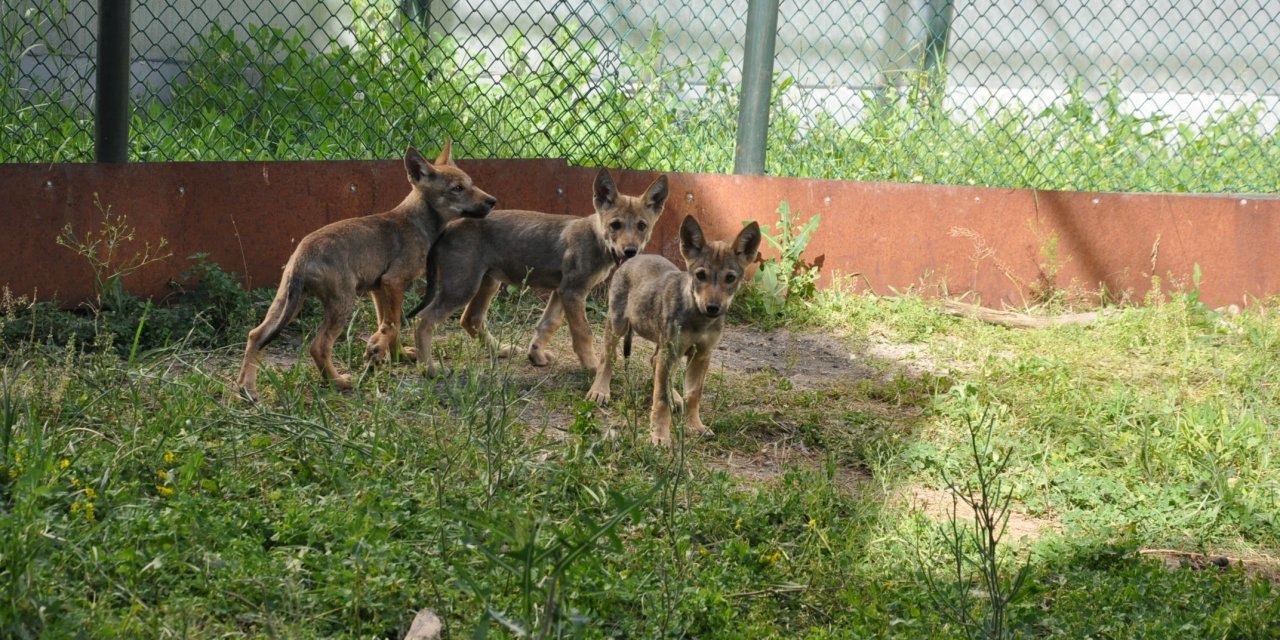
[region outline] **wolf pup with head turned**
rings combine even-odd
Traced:
[[[475,186],[469,176],[455,165],[451,156],[451,144],[448,140],[434,164],[428,162],[413,146],[407,149],[404,162],[412,192],[397,206],[388,212],[341,220],[322,227],[303,238],[285,265],[280,285],[263,322],[250,332],[237,385],[250,400],[257,400],[256,382],[261,350],[296,316],[306,295],[319,297],[325,316],[309,351],[323,376],[343,391],[350,388],[349,376],[338,374],[332,361],[333,345],[352,315],[358,295],[372,293],[379,327],[370,339],[366,355],[372,362],[384,361],[398,350],[404,290],[423,274],[429,249],[448,222],[458,218],[483,218],[491,211],[497,200]],[[405,347],[404,356],[414,358],[413,350]]]
[[[604,280],[615,263],[638,254],[648,242],[655,222],[662,212],[669,193],[666,175],[658,177],[639,198],[620,194],[607,170],[601,169],[594,182],[594,214],[584,217],[515,210],[498,210],[481,220],[463,220],[451,225],[432,250],[427,265],[427,292],[422,306],[409,313],[410,318],[423,310],[416,334],[418,360],[429,376],[435,374],[430,349],[434,326],[447,319],[455,309],[467,304],[460,323],[471,336],[483,339],[494,350],[502,348],[486,328],[485,318],[490,302],[503,282],[553,290],[527,354],[533,365],[544,366],[551,362],[546,343],[567,316],[573,347],[583,367],[594,371],[598,365],[585,312],[585,299],[590,290]]]
[[[711,432],[701,421],[699,407],[711,355],[722,333],[725,315],[749,265],[756,260],[761,239],[760,227],[754,221],[744,228],[731,243],[706,240],[698,222],[691,216],[686,216],[680,230],[680,249],[689,269],[681,271],[664,256],[644,255],[627,261],[615,272],[610,288],[605,333],[605,358],[587,395],[588,400],[601,404],[609,402],[612,365],[618,340],[625,334],[624,357],[629,356],[632,332],[656,344],[653,357],[654,375],[650,439],[655,445],[671,442],[671,406],[682,402],[679,393],[670,398],[670,374],[680,357],[688,358],[684,387],[684,407],[690,433],[706,434]]]

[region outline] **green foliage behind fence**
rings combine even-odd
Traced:
[[[475,18],[489,8],[458,2],[428,6],[425,30],[400,13],[400,4],[370,0],[342,9],[319,3],[308,20],[281,25],[300,1],[265,2],[236,24],[221,24],[230,7],[212,3],[219,19],[160,64],[182,69],[163,90],[136,81],[130,158],[141,161],[395,158],[408,143],[431,146],[448,133],[467,157],[563,157],[573,163],[675,171],[730,172],[734,156],[744,5],[707,20],[703,8],[654,7],[651,24],[634,24],[624,15],[551,15],[565,8],[537,3],[504,13],[505,23]],[[1042,107],[1033,98],[970,100],[975,73],[960,46],[984,21],[1021,19],[1002,6],[952,8],[948,2],[954,66],[911,49],[892,55],[881,80],[837,77],[840,67],[857,61],[816,61],[811,47],[839,48],[834,35],[780,30],[766,165],[772,175],[1059,189],[1271,193],[1280,185],[1280,145],[1276,122],[1280,99],[1254,89],[1270,72],[1248,66],[1267,54],[1226,50],[1223,64],[1241,66],[1224,84],[1243,87],[1219,108],[1192,112],[1172,98],[1154,109],[1135,92],[1151,83],[1134,74],[1106,79],[1107,59],[1081,65],[1029,59],[1022,64],[1034,78],[1008,78],[1008,91],[1055,83],[1067,88]],[[12,162],[86,161],[92,159],[92,120],[83,96],[62,83],[36,82],[28,58],[91,60],[91,51],[53,45],[49,27],[80,19],[79,34],[93,27],[83,10],[36,2],[41,11],[4,18],[8,33],[30,47],[8,51],[0,96],[0,159]],[[1205,22],[1196,33],[1228,43],[1280,24],[1280,12],[1265,9],[1223,24]],[[1140,24],[1117,31],[1100,12],[1080,20],[1104,28],[1095,45],[1105,48],[1129,35],[1148,37],[1160,25]],[[870,36],[911,27],[887,19],[877,28],[851,23],[866,7],[856,2],[844,13],[828,6],[819,17],[856,27]],[[135,50],[146,49],[162,16],[135,8]],[[1196,63],[1167,57],[1149,74],[1153,79],[1197,73]],[[1210,101],[1221,98],[1221,90],[1188,81],[1167,88]],[[321,47],[314,37],[329,20],[345,27]],[[1029,37],[1047,37],[1040,26],[1021,27]],[[850,103],[832,108],[837,94]],[[990,42],[993,52],[1010,43]]]

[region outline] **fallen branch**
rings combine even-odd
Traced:
[[[996,310],[974,305],[944,299],[941,311],[947,314],[975,319],[990,324],[1015,328],[1040,329],[1059,326],[1091,324],[1110,315],[1109,311],[1100,311],[1048,316],[1036,316],[1019,312]]]
[[[757,590],[746,591],[729,594],[730,598],[751,597],[762,595],[778,595],[805,591],[809,589],[808,585],[792,584],[783,584]]]

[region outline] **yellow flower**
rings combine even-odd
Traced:
[[[814,528],[817,524],[815,519],[811,518],[810,518],[807,523],[807,527],[810,528]]]
[[[162,469],[156,471],[156,475],[159,481],[166,484],[169,480],[169,471]]]
[[[65,470],[69,467],[71,463],[70,463],[69,459],[64,458],[60,460],[59,465],[60,468]]]
[[[96,496],[96,491],[91,487],[86,487],[84,490],[85,497],[90,500],[94,499]]]
[[[176,455],[171,451],[166,451],[163,456],[163,461],[167,464],[173,464],[176,460]]]
[[[765,558],[765,559],[769,564],[773,564],[778,562],[783,557],[779,549],[774,551],[774,552]]]
[[[70,480],[70,484],[71,484],[73,488],[77,488],[81,485],[81,481],[77,478],[75,477],[71,477]]]
[[[161,496],[168,497],[174,495],[174,490],[173,488],[161,485],[155,485],[156,490]]]
[[[9,470],[8,474],[11,479],[16,479],[19,474],[19,469],[15,467]]]
[[[71,504],[70,511],[73,514],[79,512],[82,507],[82,503],[76,501]]]
[[[96,520],[94,509],[94,504],[90,502],[84,503],[84,511],[86,520],[92,522]]]
[[[742,519],[738,518],[735,523],[734,528],[735,531],[740,531],[742,526]]]

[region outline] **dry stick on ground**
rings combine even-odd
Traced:
[[[1018,312],[996,310],[974,305],[944,299],[941,311],[948,314],[976,319],[986,323],[1009,327],[1037,329],[1068,325],[1079,325],[1090,324],[1111,314],[1106,311],[1078,313],[1053,316],[1036,316]]]
[[[1139,549],[1139,555],[1156,558],[1167,567],[1173,569],[1185,567],[1194,570],[1204,570],[1210,568],[1225,569],[1229,567],[1239,567],[1246,576],[1267,581],[1273,585],[1280,585],[1280,560],[1266,556],[1248,557],[1237,557],[1222,555],[1210,555],[1173,549]]]

